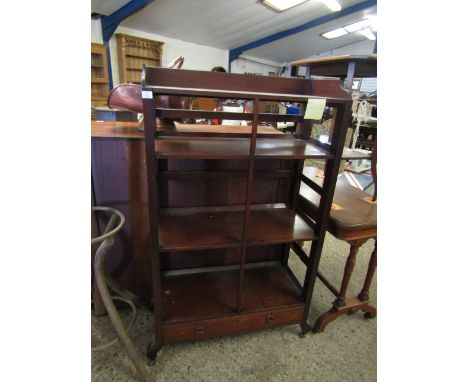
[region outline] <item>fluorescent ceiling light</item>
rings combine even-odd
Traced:
[[[371,15],[366,18],[370,21],[371,30],[376,31],[377,31],[377,16],[375,15]]]
[[[345,29],[350,33],[358,31],[368,27],[371,25],[371,21],[369,19],[365,19],[343,27]]]
[[[336,0],[321,0],[330,10],[334,12],[339,11],[342,9],[342,8],[338,1]]]
[[[276,11],[281,12],[298,5],[309,0],[261,0],[261,2]]]
[[[327,39],[332,39],[348,34],[348,32],[343,28],[339,28],[328,32],[324,33],[320,36],[322,36]]]
[[[376,36],[371,32],[370,28],[365,28],[367,29],[360,30],[359,33],[363,35],[369,39],[370,40],[376,40]]]

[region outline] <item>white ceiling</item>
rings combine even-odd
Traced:
[[[364,11],[360,11],[333,21],[289,36],[284,38],[245,52],[247,55],[271,60],[282,63],[296,60],[329,51],[335,49],[357,42],[367,40],[367,38],[358,33],[353,33],[330,40],[328,40],[320,36],[323,33],[360,20],[367,16],[376,14],[376,7],[372,7]]]
[[[284,30],[290,29],[330,13],[329,9],[320,0],[311,0],[281,13],[276,13],[255,0],[201,0],[197,1],[177,0],[155,0],[123,21],[122,26],[221,49],[232,49]],[[372,8],[352,14],[320,26],[312,28],[245,52],[247,55],[279,62],[286,62],[321,53],[363,40],[363,36],[356,34],[347,35],[331,40],[323,39],[320,34],[336,28],[362,19],[366,14],[376,14],[376,6]],[[92,11],[103,14],[110,14],[129,1],[123,0],[92,0]],[[344,9],[364,0],[338,0]]]
[[[92,13],[96,13],[107,16],[113,13],[129,2],[129,0],[91,0],[91,11]]]

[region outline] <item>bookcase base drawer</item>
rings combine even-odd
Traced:
[[[299,323],[302,317],[304,310],[303,306],[291,307],[293,308],[271,310],[259,312],[243,313],[225,317],[187,322],[163,324],[163,343],[167,343],[183,341],[189,341],[229,335],[256,330],[276,327]]]

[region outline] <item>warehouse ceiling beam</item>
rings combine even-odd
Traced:
[[[120,23],[128,17],[137,11],[141,9],[154,0],[132,0],[126,4],[113,13],[109,15],[102,18],[101,21],[102,36],[104,43],[106,46],[107,57],[109,78],[109,86],[111,90],[113,88],[112,69],[111,62],[109,45],[109,41],[115,31]]]
[[[329,14],[310,21],[304,24],[270,35],[249,43],[233,49],[229,50],[229,72],[231,72],[231,63],[236,59],[244,52],[275,41],[306,30],[340,18],[348,15],[371,7],[377,5],[377,0],[368,0],[343,9],[340,11]]]
[[[117,28],[120,23],[125,19],[137,11],[149,4],[153,0],[132,0],[110,15],[106,16],[101,19],[103,41],[108,42]]]

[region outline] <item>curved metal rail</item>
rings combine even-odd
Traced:
[[[133,302],[125,298],[117,297],[113,297],[109,290],[104,268],[105,256],[114,243],[114,237],[121,229],[125,222],[125,216],[120,212],[112,207],[92,207],[92,211],[103,211],[112,214],[104,232],[101,236],[92,239],[91,244],[101,243],[96,252],[93,265],[98,289],[110,319],[117,333],[118,338],[106,344],[94,348],[93,351],[106,349],[120,339],[125,347],[129,356],[142,380],[148,382],[151,380],[145,366],[128,334],[127,330],[133,325],[136,317],[136,308]],[[133,311],[133,316],[129,325],[126,329],[114,304],[113,299],[121,300],[129,304]],[[112,228],[116,223],[119,218],[116,228]]]

